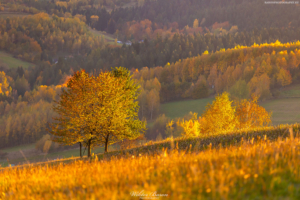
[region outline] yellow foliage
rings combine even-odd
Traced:
[[[254,96],[253,95],[252,100],[249,101],[245,99],[240,102],[237,103],[236,115],[239,123],[239,127],[240,129],[247,128],[251,128],[267,126],[271,123],[271,113],[267,112],[264,107],[257,105],[258,97]]]
[[[7,78],[7,77],[4,71],[1,71],[0,74],[0,94],[9,94],[9,84]]]
[[[217,96],[215,101],[210,105],[209,103],[203,116],[197,119],[197,113],[190,113],[192,116],[192,118],[188,120],[180,119],[177,122],[177,126],[182,127],[183,131],[182,135],[185,136],[192,137],[199,136],[201,132],[201,134],[217,134],[223,132],[227,132],[234,131],[238,129],[264,127],[268,126],[271,122],[271,113],[268,112],[262,107],[257,104],[258,97],[253,95],[252,100],[249,101],[245,99],[239,102],[235,102],[236,107],[232,105],[234,103],[229,99],[229,95],[226,91],[221,95]],[[167,125],[167,131],[169,126]]]
[[[209,54],[208,50],[207,50],[203,52],[204,55],[208,55]]]
[[[185,136],[192,137],[196,137],[200,135],[200,123],[196,120],[191,120],[193,119],[186,121],[185,120],[179,121],[177,121],[177,125],[182,127],[184,130],[184,131],[183,135]]]
[[[238,121],[235,115],[235,107],[232,106],[232,101],[229,100],[229,95],[226,91],[221,95],[217,96],[215,101],[210,105],[209,103],[204,114],[203,115],[204,120],[202,120],[201,128],[200,132],[205,133],[215,133],[225,131],[231,131],[237,128]]]

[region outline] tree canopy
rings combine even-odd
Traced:
[[[60,116],[53,119],[56,120],[52,123],[50,133],[56,136],[54,141],[64,144],[69,145],[77,143],[83,144],[88,147],[88,155],[90,156],[92,147],[100,145],[105,145],[105,152],[108,152],[108,145],[126,139],[136,139],[145,129],[145,123],[138,119],[138,111],[139,107],[136,99],[139,94],[138,85],[133,81],[129,75],[129,71],[124,68],[116,68],[111,72],[102,72],[97,76],[87,74],[84,70],[76,72],[67,84],[67,89],[62,91],[59,101],[55,101],[54,109]]]

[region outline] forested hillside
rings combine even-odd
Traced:
[[[35,83],[44,85],[59,84],[59,80],[62,78],[61,74],[67,73],[71,70],[78,70],[81,68],[91,72],[95,69],[100,70],[108,70],[112,67],[117,66],[123,66],[129,69],[140,69],[145,66],[150,67],[163,66],[169,63],[175,62],[179,60],[200,55],[205,51],[212,52],[218,51],[222,49],[234,48],[238,44],[246,46],[250,46],[255,43],[259,44],[267,42],[268,43],[274,42],[278,39],[285,42],[300,40],[300,29],[264,29],[260,31],[246,32],[242,32],[234,34],[229,34],[219,37],[213,35],[207,34],[204,35],[200,34],[190,36],[184,35],[175,35],[171,38],[167,38],[157,37],[156,39],[149,41],[146,40],[142,43],[134,43],[130,46],[125,46],[113,48],[93,48],[89,53],[84,55],[80,54],[75,50],[73,59],[58,59],[58,64],[40,63],[35,67],[28,70],[30,77],[28,80],[32,87]],[[84,47],[88,50],[88,46],[83,46],[87,43],[82,42],[81,51],[84,51]],[[71,53],[76,46],[78,39],[70,49]],[[57,52],[60,48],[56,48]],[[66,46],[64,42],[63,46]]]
[[[87,26],[78,18],[62,18],[55,16],[52,17],[45,13],[40,13],[34,15],[21,18],[12,18],[0,19],[0,33],[1,31],[0,40],[0,49],[13,54],[18,58],[28,61],[36,63],[40,61],[46,61],[53,62],[52,59],[62,53],[66,55],[79,54],[86,54],[93,49],[104,47],[104,39],[100,37],[96,37],[88,31]]]
[[[92,0],[45,1],[41,0],[0,0],[0,13],[10,13],[9,17],[0,17],[0,50],[17,59],[35,64],[29,67],[20,66],[12,67],[0,61],[1,77],[1,110],[3,131],[1,135],[4,146],[13,142],[18,144],[32,142],[43,135],[52,116],[51,107],[52,102],[60,92],[62,86],[74,72],[83,69],[90,73],[109,70],[117,65],[130,69],[134,78],[141,84],[141,94],[138,99],[140,107],[139,117],[154,120],[160,113],[160,103],[188,99],[197,99],[228,91],[234,99],[248,98],[253,94],[259,96],[260,100],[275,97],[281,88],[299,81],[299,49],[300,32],[298,16],[299,6],[283,5],[267,5],[258,0],[242,1],[233,0],[225,2],[218,0],[209,1],[177,0],[144,1]],[[115,41],[111,40],[109,44],[105,41],[105,33],[94,34],[98,30],[114,34]],[[46,114],[40,115],[35,110],[43,109]],[[36,125],[29,126],[29,119],[36,121]],[[119,40],[133,42],[121,45]],[[22,131],[25,125],[28,130],[26,134]],[[11,123],[12,118],[18,119]],[[18,14],[25,14],[21,18]]]

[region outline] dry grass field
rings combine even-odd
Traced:
[[[276,140],[272,142],[265,138],[258,141],[253,140],[242,142],[234,146],[214,148],[209,148],[203,151],[199,151],[195,147],[193,152],[189,151],[179,151],[175,148],[171,151],[164,150],[141,154],[124,156],[117,158],[100,160],[96,159],[76,161],[68,164],[60,163],[56,165],[46,164],[39,166],[28,166],[21,168],[14,167],[2,169],[0,173],[0,198],[5,199],[138,199],[145,197],[156,199],[300,199],[300,159],[300,141],[299,137]]]

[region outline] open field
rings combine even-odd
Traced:
[[[24,150],[33,149],[35,148],[35,144],[24,144],[26,145],[21,145],[13,147],[12,147],[1,149],[1,151],[9,153],[11,152],[15,152],[20,150]]]
[[[140,199],[142,194],[154,197],[160,194],[159,199],[300,199],[300,159],[300,137],[281,139],[273,141],[266,139],[239,142],[232,146],[215,148],[209,147],[200,151],[200,146],[194,146],[193,151],[178,151],[175,147],[174,151],[157,150],[142,154],[125,155],[110,159],[99,160],[95,158],[88,160],[81,160],[65,164],[61,163],[54,165],[45,163],[41,166],[26,166],[20,169],[15,167],[0,170],[0,198],[7,199],[26,199],[30,198],[39,199]]]
[[[115,38],[114,36],[105,32],[95,30],[89,27],[89,30],[96,36],[103,36],[106,41],[110,44],[115,45]],[[118,43],[116,45],[121,46],[123,45]]]
[[[282,99],[277,99],[264,102],[260,103],[260,105],[264,107],[267,111],[271,111],[273,112],[272,117],[272,121],[273,125],[285,124],[300,123],[300,98],[284,98]]]
[[[198,113],[198,116],[200,116],[205,110],[206,105],[214,100],[214,98],[203,98],[205,99],[190,100],[180,101],[161,104],[161,113],[163,113],[168,117],[172,119],[179,118],[177,117],[182,117],[190,112],[190,111]]]
[[[20,12],[13,12],[5,11],[1,11],[0,14],[0,18],[15,17],[22,17],[27,16],[32,14]]]
[[[23,61],[19,59],[14,58],[11,54],[6,53],[2,51],[0,51],[0,65],[3,64],[10,68],[15,68],[21,66],[23,66],[23,68],[28,68],[30,66],[34,66],[34,64],[27,62]]]
[[[285,88],[283,88],[280,92],[279,97],[300,97],[300,84],[296,84],[294,85],[288,86]]]

